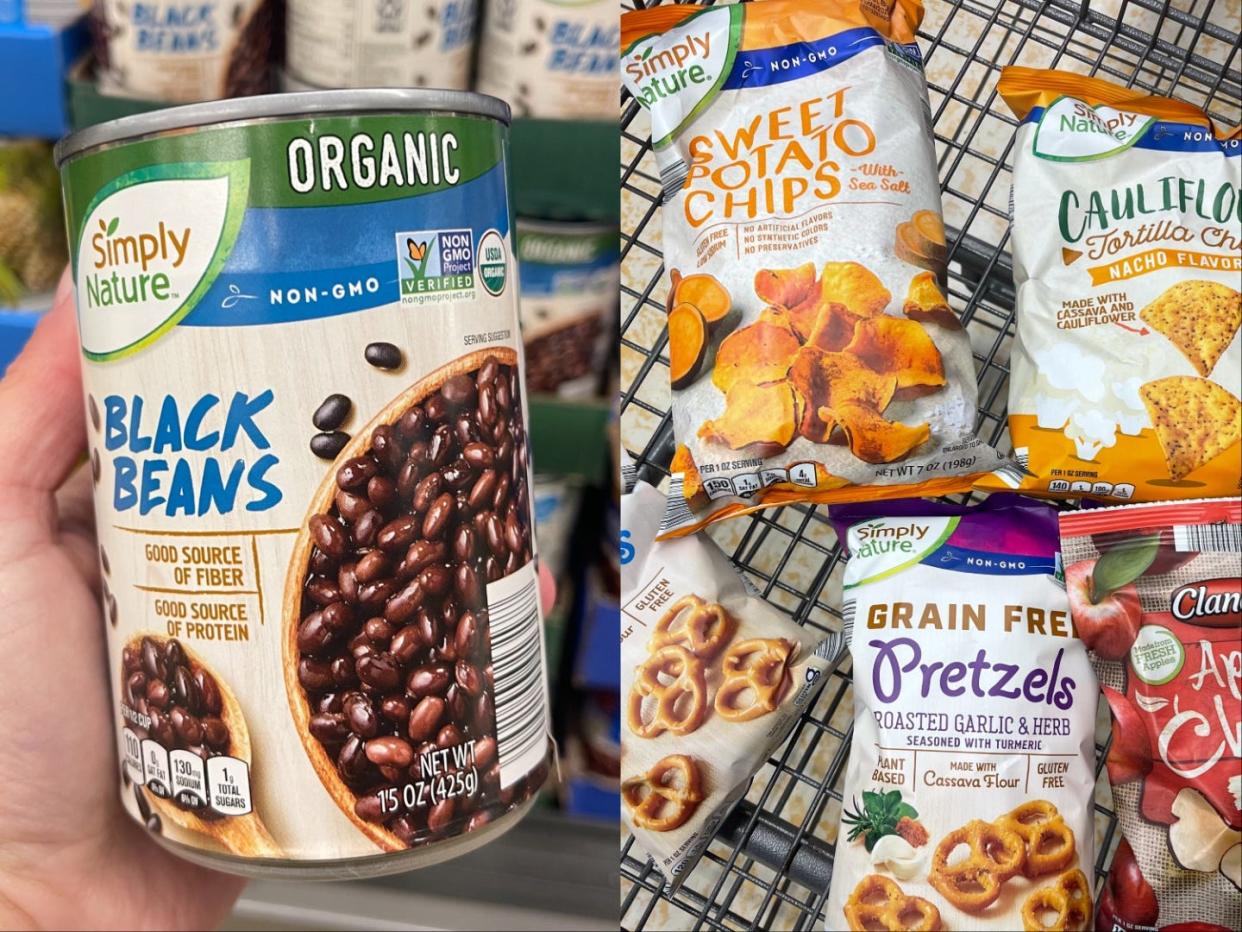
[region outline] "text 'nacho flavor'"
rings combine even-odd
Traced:
[[[1002,461],[974,435],[977,394],[969,339],[946,300],[946,245],[922,60],[913,34],[923,13],[920,1],[768,0],[722,7],[660,6],[622,16],[622,80],[651,115],[652,133],[664,186],[664,250],[672,281],[667,303],[674,427],[685,467],[680,473],[689,507],[672,507],[664,531],[682,534],[716,518],[783,501],[834,501],[962,491],[972,475],[997,469]]]
[[[1073,74],[1013,67],[1004,69],[997,89],[1021,121],[1015,142],[1012,235],[1017,307],[1017,337],[1010,361],[1009,426],[1017,462],[1028,470],[1020,490],[1055,497],[1089,496],[1114,501],[1149,501],[1237,494],[1242,483],[1242,183],[1242,134],[1221,132],[1194,106]]]
[[[1106,766],[1122,836],[1100,897],[1097,928],[1117,932],[1169,929],[1221,932],[1242,928],[1242,503],[1237,498],[1126,506],[1064,513],[1060,520],[1067,586],[1075,624],[1092,657],[1113,720]]]
[[[844,578],[843,617],[853,663],[854,729],[826,918],[827,929],[1087,930],[1092,916],[1094,745],[1097,687],[1085,648],[1074,631],[1060,569],[1056,510],[1049,506],[1002,493],[975,507],[914,501],[833,507],[830,515],[849,556]]]
[[[165,110],[89,128],[58,144],[76,295],[123,804],[166,846],[184,857],[238,873],[330,878],[407,870],[475,848],[520,819],[546,776],[548,716],[532,522],[532,484],[507,185],[507,106],[464,92],[377,91],[278,95]]]

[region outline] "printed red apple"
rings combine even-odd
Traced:
[[[1177,551],[1172,527],[1149,527],[1131,530],[1107,532],[1092,535],[1092,542],[1101,555],[1115,549],[1137,545],[1139,538],[1159,534],[1158,550],[1151,564],[1144,572],[1144,576],[1160,575],[1171,572],[1197,555],[1192,551]]]
[[[1113,727],[1113,737],[1106,761],[1110,781],[1114,786],[1136,781],[1145,777],[1152,770],[1153,758],[1149,736],[1140,710],[1127,697],[1108,687],[1101,687],[1101,691],[1109,704]]]
[[[1109,660],[1119,660],[1125,657],[1136,639],[1142,620],[1142,610],[1138,593],[1133,582],[1105,595],[1097,601],[1092,600],[1092,575],[1098,560],[1086,560],[1074,564],[1065,570],[1065,581],[1074,622],[1081,640],[1100,657]]]
[[[1095,924],[1097,932],[1113,932],[1115,918],[1125,928],[1132,929],[1138,927],[1154,928],[1159,918],[1159,905],[1154,891],[1143,875],[1128,841],[1123,838],[1116,851],[1107,880],[1100,894]]]

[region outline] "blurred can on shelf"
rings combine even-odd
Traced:
[[[386,0],[361,4],[352,0],[288,0],[286,20],[287,69],[292,79],[318,88],[349,88],[390,86],[459,89],[468,88],[476,18],[476,0]]]
[[[93,0],[91,26],[100,90],[104,93],[170,102],[195,102],[265,93],[269,88],[274,15],[272,0],[202,0],[193,4],[161,2],[128,2],[124,0]]]
[[[519,219],[516,224],[523,336],[527,363],[527,383],[532,392],[554,393],[567,397],[587,397],[595,394],[609,346],[619,289],[619,243],[617,227],[603,224]]]
[[[509,101],[515,115],[556,119],[615,120],[619,91],[619,7],[615,0],[491,0],[486,7],[481,34],[477,90]]]

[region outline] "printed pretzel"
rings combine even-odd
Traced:
[[[650,654],[636,669],[627,710],[629,728],[636,736],[651,739],[667,731],[675,735],[684,735],[695,731],[703,722],[707,709],[707,695],[703,663],[688,650],[680,645],[667,645]],[[651,720],[644,719],[643,710],[648,698],[656,700]]]
[[[737,642],[729,647],[723,658],[722,665],[723,680],[716,694],[714,708],[722,718],[732,721],[748,721],[775,710],[788,681],[788,666],[794,651],[794,644],[785,639],[755,638]],[[738,705],[744,693],[752,697],[749,704]]]
[[[948,900],[963,911],[977,912],[991,905],[999,896],[1003,883],[1021,871],[1026,856],[1022,837],[1014,832],[980,820],[973,820],[944,837],[935,849],[928,881]],[[949,859],[957,847],[966,844],[971,852],[967,858],[949,865]]]
[[[733,635],[734,622],[719,603],[707,603],[699,596],[691,594],[676,601],[657,622],[650,644],[651,651],[670,644],[679,644],[701,659],[707,660],[717,655]]]
[[[872,874],[863,877],[847,900],[843,910],[851,932],[882,929],[888,932],[936,932],[942,928],[941,917],[938,908],[927,900],[906,894],[895,881],[882,875]]]
[[[1022,914],[1025,932],[1084,932],[1088,929],[1093,910],[1093,903],[1087,878],[1081,870],[1075,869],[1060,875],[1053,884],[1034,890],[1023,903]],[[1048,912],[1056,915],[1051,925],[1043,920]]]
[[[630,810],[633,825],[657,832],[666,832],[680,827],[692,816],[703,798],[700,770],[693,759],[685,755],[678,754],[664,757],[650,768],[645,774],[630,778],[623,783],[621,791],[622,799]]]
[[[1023,869],[1026,876],[1032,878],[1063,870],[1074,862],[1076,851],[1074,835],[1054,805],[1047,800],[1029,800],[994,821],[997,826],[1016,833],[1023,839],[1026,849],[1026,856]]]

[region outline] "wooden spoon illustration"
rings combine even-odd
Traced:
[[[151,632],[142,632],[133,636],[123,650],[121,692],[123,699],[134,699],[128,682],[138,674],[145,680],[141,698],[146,705],[144,713],[157,712],[163,721],[164,736],[147,735],[171,752],[175,748],[177,732],[172,721],[174,709],[182,708],[182,718],[192,720],[184,727],[199,732],[202,747],[208,745],[205,722],[217,718],[227,730],[227,754],[252,766],[253,755],[249,731],[239,703],[228,684],[212,670],[199,655],[179,640],[176,649],[184,659],[169,670],[166,663],[167,654],[174,639]],[[284,854],[255,812],[234,816],[222,814],[203,819],[194,811],[181,807],[172,799],[158,796],[145,786],[142,791],[160,816],[181,827],[213,838],[231,853],[250,858],[283,858]],[[202,706],[217,713],[196,718],[174,702],[174,696],[184,700],[186,692],[195,692]],[[162,666],[163,677],[150,677],[151,665]]]
[[[505,366],[517,366],[517,352],[505,347],[491,347],[461,356],[413,384],[387,405],[345,445],[313,496],[294,547],[284,593],[282,616],[283,669],[288,700],[297,731],[314,769],[325,788],[341,810],[359,830],[384,851],[405,851],[411,847],[381,823],[368,821],[359,817],[354,809],[358,795],[341,779],[334,760],[308,729],[312,713],[305,690],[298,678],[300,652],[297,643],[298,629],[302,619],[303,589],[314,544],[308,529],[310,519],[331,509],[338,489],[336,479],[338,465],[370,450],[372,430],[382,425],[393,425],[410,409],[438,391],[450,377],[478,370],[490,356]]]

